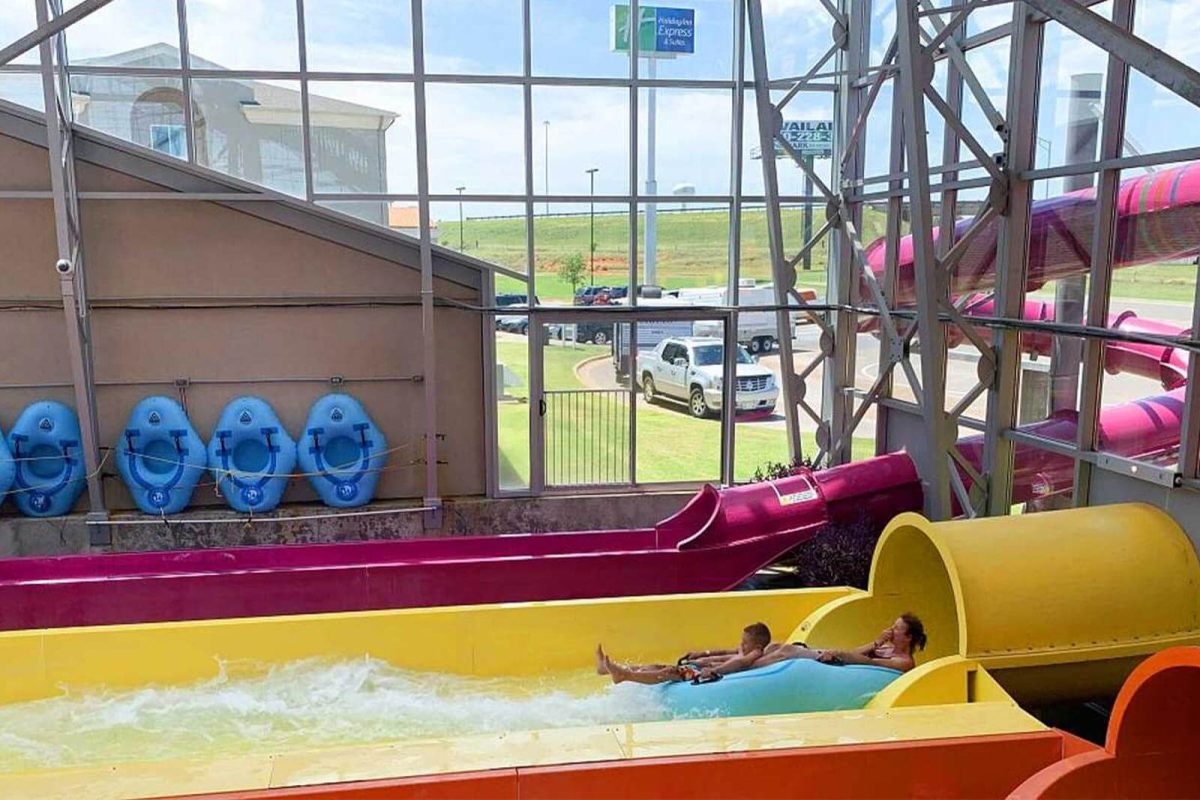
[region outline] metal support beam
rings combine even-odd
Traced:
[[[1007,198],[998,236],[995,315],[1010,319],[1021,318],[1025,299],[1025,277],[1028,255],[1030,209],[1032,202],[1032,183],[1020,175],[1034,163],[1038,93],[1043,26],[1034,20],[1028,5],[1019,2],[1014,4],[1013,33],[1010,54],[1008,108],[1009,128],[1001,133],[1006,138],[1005,167],[1008,175]],[[1021,358],[1020,332],[1014,329],[996,329],[993,333],[993,349],[996,355],[996,371],[988,393],[984,461],[987,483],[987,514],[1004,515],[1010,512],[1014,443],[1009,434],[1016,423]]]
[[[1084,323],[1090,326],[1103,327],[1107,325],[1114,250],[1120,170],[1109,169],[1100,171],[1096,188],[1095,215],[1091,248],[1090,277]],[[1085,339],[1082,344],[1077,439],[1080,451],[1094,451],[1098,443],[1098,420],[1102,395],[1105,343],[1096,339]],[[1123,150],[1125,113],[1129,79],[1129,66],[1110,52],[1105,84],[1098,159],[1119,158]],[[1075,464],[1074,506],[1088,506],[1093,464],[1081,459]],[[1132,29],[1134,0],[1114,0],[1113,21],[1123,29]]]
[[[764,184],[764,195],[767,208],[766,218],[776,306],[784,307],[790,303],[790,293],[796,282],[796,272],[786,264],[780,207],[774,144],[782,120],[771,101],[761,0],[746,0],[760,147]],[[796,375],[792,342],[793,335],[790,311],[782,307],[776,314],[778,340],[780,351],[782,393],[789,450],[792,461],[801,460],[803,453],[800,436],[798,403],[803,391]]]
[[[1027,4],[1076,33],[1088,41],[1105,50],[1191,103],[1200,106],[1200,73],[1177,59],[1096,13],[1076,3],[1059,0],[1025,0]]]
[[[878,93],[878,86],[853,88],[867,68],[870,36],[870,3],[842,0],[841,12],[846,22],[844,47],[838,54],[838,68],[842,75],[835,99],[835,117],[836,141],[847,149],[838,158],[834,157],[832,183],[839,193],[836,222],[831,239],[825,295],[846,308],[855,305],[858,272],[855,267],[855,237],[862,224],[862,203],[850,199],[851,181],[846,180],[847,176],[861,177],[865,161],[865,138],[846,135],[852,124],[861,118]],[[827,452],[830,466],[851,461],[853,430],[865,412],[866,403],[855,413],[852,392],[855,384],[857,349],[857,316],[848,310],[831,314],[831,327],[834,333],[831,354],[825,358],[821,404],[823,421],[818,430],[817,442],[820,449]]]
[[[926,512],[933,520],[950,518],[950,483],[946,455],[951,444],[945,411],[945,339],[938,312],[946,286],[940,279],[934,248],[932,210],[925,126],[924,93],[934,74],[934,62],[920,45],[920,28],[916,4],[900,2],[897,6],[897,26],[899,79],[897,89],[901,99],[909,181],[911,229],[918,315],[918,334],[920,339],[923,398],[922,411],[928,452],[922,465]]]
[[[71,9],[43,22],[39,13],[38,27],[0,50],[0,66],[7,64],[16,58],[47,41],[71,25],[107,5],[113,0],[84,0]],[[42,3],[38,0],[39,8]]]
[[[634,193],[638,184],[638,159],[634,156],[638,152],[639,130],[639,36],[630,35],[629,40],[629,109],[628,150],[630,154],[628,178],[629,192]],[[636,367],[638,352],[638,326],[636,322],[630,324],[629,349],[629,455],[629,469],[630,483],[636,486],[638,460],[637,423],[639,392]],[[629,306],[636,309],[639,300],[637,288],[641,282],[638,270],[639,221],[637,198],[631,198],[629,203],[628,230],[629,273],[627,300]],[[640,20],[639,0],[629,0],[629,20]]]
[[[1179,470],[1186,479],[1193,480],[1200,478],[1200,353],[1190,353],[1185,396],[1185,416],[1181,429],[1181,449],[1179,459]],[[1193,337],[1200,328],[1200,281],[1194,290],[1192,325],[1191,329]]]
[[[44,97],[48,155],[53,202],[58,260],[54,267],[58,275],[65,319],[66,334],[76,410],[80,422],[82,452],[86,472],[90,515],[97,520],[107,518],[101,477],[89,307],[75,171],[72,111],[66,67],[66,48],[60,32],[54,32],[40,40],[41,73]],[[51,25],[51,13],[61,10],[56,0],[39,0],[36,5],[39,29]],[[108,530],[102,526],[94,526],[91,535],[93,544],[108,544]]]
[[[725,332],[724,369],[722,397],[722,446],[721,483],[732,486],[736,479],[736,430],[734,410],[736,406],[736,367],[740,269],[742,197],[741,190],[744,161],[743,139],[745,104],[744,78],[745,70],[745,4],[735,1],[731,10],[733,30],[732,57],[735,85],[732,95],[730,143],[730,179],[729,230],[726,285],[727,303],[731,309]]]
[[[436,509],[425,514],[426,527],[437,528],[441,526],[441,504],[438,475],[437,356],[435,334],[434,289],[432,244],[430,232],[430,218],[426,100],[424,74],[423,22],[423,3],[415,2],[411,6],[414,72],[414,123],[416,142],[420,254],[423,388],[423,421],[425,480],[424,505]]]
[[[544,393],[544,348],[535,345],[538,338],[532,329],[539,324],[531,314],[526,340],[526,362],[528,369],[529,405],[527,419],[529,438],[529,488],[532,495],[545,491],[545,434],[541,400]],[[522,87],[524,174],[524,224],[526,252],[526,273],[524,277],[528,304],[531,309],[538,305],[535,264],[535,229],[534,220],[535,206],[532,198],[535,192],[533,155],[534,127],[532,105],[532,86],[527,83]],[[532,74],[531,9],[532,0],[522,0],[523,34],[522,74],[527,77]],[[491,306],[495,301],[494,294],[485,301]]]
[[[903,199],[899,192],[903,184],[904,150],[904,140],[902,116],[898,93],[893,92],[890,125],[892,132],[889,160],[889,174],[893,176],[888,188],[897,192],[888,198],[885,237],[885,254],[882,292],[886,306],[893,302],[896,292],[899,243],[901,238]],[[887,401],[892,397],[894,385],[894,370],[880,370],[879,400],[876,404],[876,453],[884,453],[891,449],[888,429],[891,410]],[[893,348],[892,343],[881,338],[878,359],[879,364],[887,363]]]

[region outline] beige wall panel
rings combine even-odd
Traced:
[[[0,301],[35,299],[58,299],[60,295],[58,276],[54,269],[57,258],[53,209],[51,200],[0,200]],[[6,180],[0,179],[0,184],[7,184]]]
[[[134,191],[139,192],[160,190],[165,192],[170,190],[153,183],[83,161],[77,161],[76,168],[76,179],[81,191]]]
[[[0,311],[0,387],[18,384],[49,384],[70,382],[71,375],[67,349],[64,315],[60,308],[42,311]]]
[[[3,170],[0,174],[0,188],[11,191],[50,190],[49,163],[46,149],[6,136],[0,136],[0,164],[3,164]]]
[[[89,280],[94,298],[183,297],[289,297],[418,295],[419,275],[411,269],[215,204],[180,201],[105,201],[86,201],[82,212],[89,267]]]

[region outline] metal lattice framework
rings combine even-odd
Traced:
[[[833,250],[825,310],[813,312],[825,335],[821,354],[797,374],[803,376],[825,363],[825,385],[820,413],[793,389],[788,406],[820,423],[817,461],[845,462],[848,442],[870,408],[877,408],[879,447],[896,447],[887,435],[889,413],[920,415],[920,441],[907,441],[920,459],[928,513],[937,516],[1009,513],[1014,447],[1019,442],[1076,458],[1075,504],[1088,504],[1088,477],[1098,464],[1130,476],[1138,474],[1137,463],[1096,454],[1104,342],[1091,334],[1106,324],[1115,232],[1115,201],[1120,168],[1176,160],[1182,153],[1124,156],[1122,125],[1130,66],[1195,104],[1200,74],[1132,34],[1134,0],[1116,0],[1110,21],[1087,8],[1095,2],[1056,3],[1045,0],[1012,3],[1012,22],[968,36],[966,23],[973,11],[1000,3],[970,0],[939,6],[927,0],[895,3],[896,30],[879,63],[869,64],[871,0],[832,3],[824,0],[838,50],[840,171],[832,188],[815,179],[827,206],[826,222],[795,256],[783,250],[778,217],[770,222],[772,261],[781,304],[788,293],[803,304],[795,290],[795,263],[823,237],[831,237]],[[1073,446],[1015,430],[1021,330],[1033,181],[1069,171],[1098,173],[1098,223],[1094,231],[1087,312],[1083,325],[1056,327],[1085,339],[1078,443]],[[1034,169],[1039,68],[1044,27],[1052,19],[1110,53],[1099,160],[1064,168]],[[954,297],[950,291],[960,259],[981,233],[999,227],[994,315],[989,335],[963,316],[972,294]],[[802,170],[809,167],[778,133],[784,109],[812,74],[800,78],[778,103],[770,99],[760,0],[749,0],[756,95],[764,150],[774,138]],[[887,176],[864,175],[863,131],[884,83],[892,82],[892,154]],[[1011,47],[1007,109],[998,111],[965,55],[971,48],[1007,38]],[[947,410],[946,380],[947,332],[952,330],[978,349],[978,381]],[[865,392],[854,388],[857,332],[862,310],[874,315],[881,343],[876,380]],[[864,201],[887,198],[886,254],[883,276],[870,267],[860,234]],[[894,302],[901,215],[908,208],[916,303],[899,309]],[[1195,485],[1197,414],[1191,382],[1177,485]],[[963,121],[963,98],[967,92],[1004,145],[1002,152],[990,153]],[[956,446],[960,424],[986,431],[984,463],[972,464]],[[958,194],[965,189],[987,191],[967,228],[956,227]],[[926,133],[929,110],[944,124],[941,166],[932,167]],[[891,396],[896,366],[900,367],[917,402],[907,404]],[[987,419],[966,419],[967,408],[986,395]],[[775,163],[763,160],[768,195],[775,184]],[[946,61],[945,91],[934,85],[935,67]],[[887,182],[884,192],[865,192],[868,183]],[[919,371],[908,359],[919,348]],[[1188,378],[1196,377],[1196,355]]]

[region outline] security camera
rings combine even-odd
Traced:
[[[74,267],[72,263],[64,258],[56,262],[55,269],[61,275],[69,275],[73,273]]]

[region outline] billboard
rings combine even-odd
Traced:
[[[833,122],[828,120],[783,120],[779,134],[800,156],[817,159],[831,159],[833,154]],[[774,144],[776,158],[786,158],[788,154],[777,140]],[[756,159],[761,157],[759,147],[752,147],[751,157]]]
[[[695,28],[694,9],[643,6],[639,4],[638,49],[640,56],[673,58],[676,54],[693,54],[695,45]],[[630,48],[630,6],[623,3],[612,7],[612,49],[616,52],[628,52]]]
[[[833,148],[833,122],[825,120],[783,120],[780,132],[782,137],[799,155],[822,159],[832,158]]]

